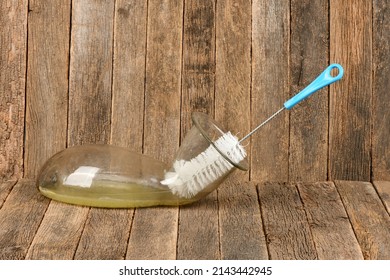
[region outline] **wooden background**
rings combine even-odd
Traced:
[[[342,81],[318,93],[289,113],[284,113],[254,136],[246,147],[250,153],[251,172],[238,174],[239,178],[259,181],[390,180],[390,0],[303,0],[278,1],[256,0],[105,0],[2,0],[0,6],[0,179],[35,178],[40,167],[50,156],[68,146],[89,143],[108,143],[128,147],[168,162],[172,160],[182,138],[190,126],[190,116],[193,111],[207,112],[228,129],[241,136],[282,106],[283,102],[310,82],[329,64],[335,62],[342,64],[346,74]]]

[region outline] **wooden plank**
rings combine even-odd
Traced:
[[[267,247],[265,237],[256,187],[255,183],[251,182],[247,183],[237,182],[239,181],[228,180],[224,185],[220,187],[218,191],[219,213],[219,222],[221,241],[221,259],[235,260],[242,259],[268,259]]]
[[[371,140],[372,70],[372,2],[363,0],[355,1],[342,1],[330,0],[330,60],[339,63],[345,68],[343,80],[330,86],[330,112],[329,173],[330,179],[370,181],[371,162],[370,158]]]
[[[47,2],[42,0],[37,0],[29,2],[28,55],[28,64],[26,98],[26,125],[25,156],[25,177],[35,178],[40,168],[49,157],[66,147],[68,86],[69,41],[70,35],[70,0],[63,1],[59,0]]]
[[[0,33],[0,178],[9,179],[16,179],[23,176],[23,156],[24,126],[26,66],[27,26],[27,14],[28,0],[14,0],[12,1],[2,1],[0,4],[0,24],[1,28]]]
[[[218,217],[218,201],[217,192],[215,191],[199,201],[187,206],[180,207],[179,225],[177,247],[177,259],[197,260],[202,259],[215,260],[220,259]]]
[[[14,187],[0,211],[0,259],[4,260],[8,259],[13,260],[17,260],[24,259],[27,253],[29,247],[42,220],[44,214],[50,201],[39,194],[34,181],[26,179],[20,179]]]
[[[374,181],[373,183],[380,197],[386,208],[388,213],[390,214],[390,182],[388,181]]]
[[[258,186],[259,195],[264,227],[267,241],[270,259],[317,259],[318,257],[312,237],[306,215],[295,184],[281,183],[265,183]]]
[[[208,114],[214,117],[214,98],[215,76],[215,4],[216,0],[197,1],[195,0],[185,1],[183,41],[183,62],[182,85],[182,102],[181,117],[182,137],[192,127],[191,114],[195,111],[200,111]]]
[[[126,257],[126,259],[137,260],[135,259],[154,260],[171,260],[176,259],[177,233],[178,223],[178,209],[175,207],[156,207],[154,208],[144,208],[136,209],[133,221]]]
[[[297,185],[308,219],[316,249],[318,254],[318,258],[324,260],[328,260],[345,259],[349,260],[354,259],[363,259],[362,251],[356,238],[348,217],[338,193],[333,182],[320,182],[316,183],[301,183]]]
[[[144,153],[166,162],[171,162],[179,145],[180,131],[180,109],[182,36],[183,8],[183,1],[176,0],[172,1],[165,0],[158,2],[148,2],[147,50],[146,69],[145,113],[144,128]],[[176,249],[178,218],[178,208],[157,207],[150,209],[136,209],[134,218],[126,258],[131,259],[176,259]]]
[[[114,53],[113,76],[112,105],[111,144],[127,147],[138,152],[142,152],[143,138],[144,98],[145,76],[146,42],[147,1],[116,0],[114,31]]]
[[[252,13],[250,1],[240,0],[230,0],[226,1],[216,1],[216,8],[217,17],[216,26],[216,62],[215,117],[217,121],[223,125],[225,129],[242,137],[246,133],[250,130],[251,61],[251,23]],[[237,172],[234,176],[247,181],[249,175]],[[250,146],[247,144],[247,152],[250,153]]]
[[[58,259],[68,260],[73,259],[82,232],[89,208],[71,205],[52,201],[49,206],[42,222],[27,253],[26,259],[41,259],[45,260]]]
[[[289,180],[294,181],[315,181],[327,179],[328,141],[328,90],[327,88],[320,91],[292,110],[290,114]],[[290,95],[291,97],[296,94],[305,87],[313,80],[328,66],[329,50],[329,41],[328,0],[312,1],[307,0],[303,1],[293,0],[291,3],[291,45],[290,56],[291,78]]]
[[[191,115],[193,111],[202,111],[212,116],[214,115],[214,90],[215,68],[215,0],[199,1],[190,0],[185,3],[184,19],[183,56],[182,93],[182,104],[181,137],[183,139],[188,131],[192,126]],[[219,245],[217,192],[214,192],[205,198],[191,205],[180,207],[179,216],[179,224],[177,246],[177,259],[220,259]]]
[[[251,101],[252,119],[252,126],[259,124],[270,116],[282,107],[289,94],[289,63],[290,5],[289,1],[277,1],[253,0],[252,25],[252,94]],[[289,142],[288,129],[289,125],[287,112],[283,112],[269,124],[261,129],[262,130],[252,136],[251,157],[251,179],[259,181],[269,180],[270,181],[288,181],[288,148]]]
[[[373,106],[372,127],[373,131],[372,140],[372,175],[374,180],[390,180],[390,141],[388,140],[390,137],[390,112],[387,105],[390,104],[390,96],[387,91],[390,87],[390,25],[390,2],[385,0],[374,0],[373,3],[373,87]]]
[[[1,209],[7,197],[11,191],[14,186],[17,182],[16,180],[6,180],[8,181],[0,182],[0,209]]]
[[[113,260],[124,259],[126,252],[133,212],[133,210],[121,209],[107,209],[95,208],[90,210],[88,218],[82,235],[74,258],[77,259]]]
[[[70,146],[87,143],[107,143],[110,136],[111,102],[112,60],[113,56],[112,51],[113,33],[114,1],[97,1],[91,0],[83,1],[77,0],[72,2],[72,23],[71,46],[70,74],[69,81],[69,98],[68,143]]]
[[[390,259],[390,250],[389,246],[390,242],[390,217],[371,183],[365,182],[341,181],[336,181],[336,185],[357,237],[365,259]]]

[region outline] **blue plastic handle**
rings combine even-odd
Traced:
[[[290,109],[298,103],[306,98],[315,92],[326,86],[335,82],[341,79],[343,76],[344,71],[342,66],[338,64],[332,64],[326,68],[315,80],[300,92],[290,99],[283,104],[286,109]],[[332,76],[331,71],[336,68],[338,69],[338,73],[336,76]]]

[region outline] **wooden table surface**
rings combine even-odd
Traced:
[[[5,181],[0,183],[0,259],[269,259],[390,259],[390,181],[365,182],[345,181],[306,183],[264,183],[227,181],[217,190],[204,199],[192,205],[180,207],[163,207],[132,209],[106,209],[75,206],[52,201],[42,196],[37,189],[33,180],[21,179],[17,181]]]

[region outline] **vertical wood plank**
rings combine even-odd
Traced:
[[[124,259],[126,253],[128,237],[129,235],[133,210],[117,209],[99,209],[95,208],[90,210],[88,218],[85,225],[84,230],[79,242],[76,253],[74,258],[88,260],[88,259],[101,260],[113,260]]]
[[[61,203],[54,201],[52,201],[49,206],[40,226],[28,251],[26,259],[30,259],[57,260],[55,259],[69,260],[73,259],[81,234],[83,230],[85,221],[88,214],[88,208]]]
[[[318,181],[327,179],[328,137],[328,89],[325,88],[306,100],[301,104],[293,109],[290,114],[289,181]],[[291,96],[296,94],[305,87],[313,80],[327,67],[329,55],[328,0],[314,1],[304,0],[306,1],[291,0],[291,55],[290,59],[291,71]]]
[[[362,251],[356,238],[348,217],[338,193],[332,182],[321,182],[317,183],[301,183],[297,185],[307,215],[313,238],[319,259],[326,260],[347,259],[345,260],[358,259],[363,259]]]
[[[111,144],[127,147],[138,152],[142,152],[143,138],[144,98],[145,76],[146,42],[147,6],[147,0],[140,1],[124,0],[118,0],[115,7],[114,40],[113,88],[112,93],[112,111],[111,134]]]
[[[183,1],[176,0],[172,1],[165,0],[163,1],[148,1],[147,47],[146,74],[145,110],[144,125],[144,153],[166,162],[171,162],[179,145],[180,129],[181,70],[183,5]],[[178,207],[171,208],[157,207],[149,209],[136,209],[134,218],[126,258],[131,259],[176,259],[177,228],[178,224]]]
[[[290,15],[289,1],[277,1],[253,0],[252,43],[252,96],[251,100],[252,120],[252,126],[254,127],[266,119],[282,107],[289,94],[289,44],[290,24],[289,13]],[[288,181],[288,165],[289,125],[287,112],[283,112],[269,124],[252,136],[251,179],[261,181],[267,180],[274,181]]]
[[[25,177],[34,178],[45,161],[52,155],[66,147],[67,121],[68,81],[69,48],[70,28],[70,0],[64,1],[59,0],[47,2],[40,0],[34,0],[29,2],[28,55],[27,89],[26,96],[27,107],[26,114],[25,166]]]
[[[372,2],[363,0],[355,1],[340,1],[330,0],[330,60],[339,63],[345,68],[343,80],[330,87],[330,129],[329,166],[331,179],[349,180],[370,181],[371,155],[370,156],[371,142],[372,68],[371,64],[372,44]]]
[[[114,1],[99,1],[89,0],[85,1],[77,0],[72,1],[72,23],[71,46],[69,103],[68,136],[68,145],[72,146],[87,143],[107,143],[110,137],[111,103],[112,60],[113,56],[112,52],[113,32]]]
[[[13,187],[17,182],[16,180],[7,180],[9,181],[0,182],[0,209],[1,209],[6,199]]]
[[[268,259],[268,255],[267,248],[258,198],[255,183],[244,183],[232,180],[229,180],[218,192],[218,196],[220,208],[219,215],[220,220],[221,252],[221,259],[235,260],[244,259]]]
[[[388,181],[374,181],[374,185],[381,199],[385,206],[388,213],[390,214],[390,182]]]
[[[336,185],[357,237],[365,259],[381,259],[386,260],[390,259],[390,251],[389,247],[390,241],[390,217],[371,183],[366,182],[336,181]]]
[[[270,259],[318,259],[317,254],[306,215],[295,184],[277,183],[265,183],[258,186],[260,202]]]
[[[183,40],[183,63],[182,86],[182,103],[181,110],[182,114],[181,129],[181,138],[183,139],[188,131],[192,127],[191,115],[192,111],[202,111],[212,116],[214,113],[214,90],[215,68],[215,0],[199,1],[190,0],[185,2]],[[179,222],[177,246],[177,259],[220,259],[219,245],[217,192],[213,192],[212,194],[198,202],[188,206],[180,207],[179,216]]]
[[[30,180],[20,179],[14,187],[0,211],[0,259],[3,260],[9,259],[14,260],[24,259],[27,253],[29,247],[42,220],[44,214],[50,201],[41,195],[35,187],[35,182]]]
[[[182,85],[182,105],[181,109],[182,119],[182,138],[192,126],[191,115],[193,111],[200,111],[208,114],[214,117],[214,98],[215,74],[215,0],[199,1],[191,0],[185,2],[183,41],[183,62]]]
[[[1,28],[0,33],[0,178],[11,179],[16,179],[23,176],[23,157],[24,125],[25,97],[26,65],[27,21],[27,14],[28,0],[9,0],[0,2],[0,24]]]
[[[385,0],[374,0],[373,3],[373,88],[373,110],[372,127],[373,131],[372,142],[372,172],[373,180],[390,180],[390,113],[389,109],[390,99],[389,91],[390,85],[390,23],[390,2]]]
[[[223,124],[224,128],[241,137],[250,130],[250,99],[251,77],[251,19],[252,15],[251,6],[251,1],[239,0],[229,0],[227,1],[217,1],[216,6],[216,64],[215,117],[218,122]],[[250,146],[247,146],[247,152],[250,153]],[[241,176],[248,178],[249,173]],[[236,176],[241,173],[237,173]]]
[[[179,228],[178,233],[177,259],[202,259],[215,260],[220,259],[218,217],[218,201],[217,192],[213,192],[205,198],[193,204],[186,206],[180,208]]]

